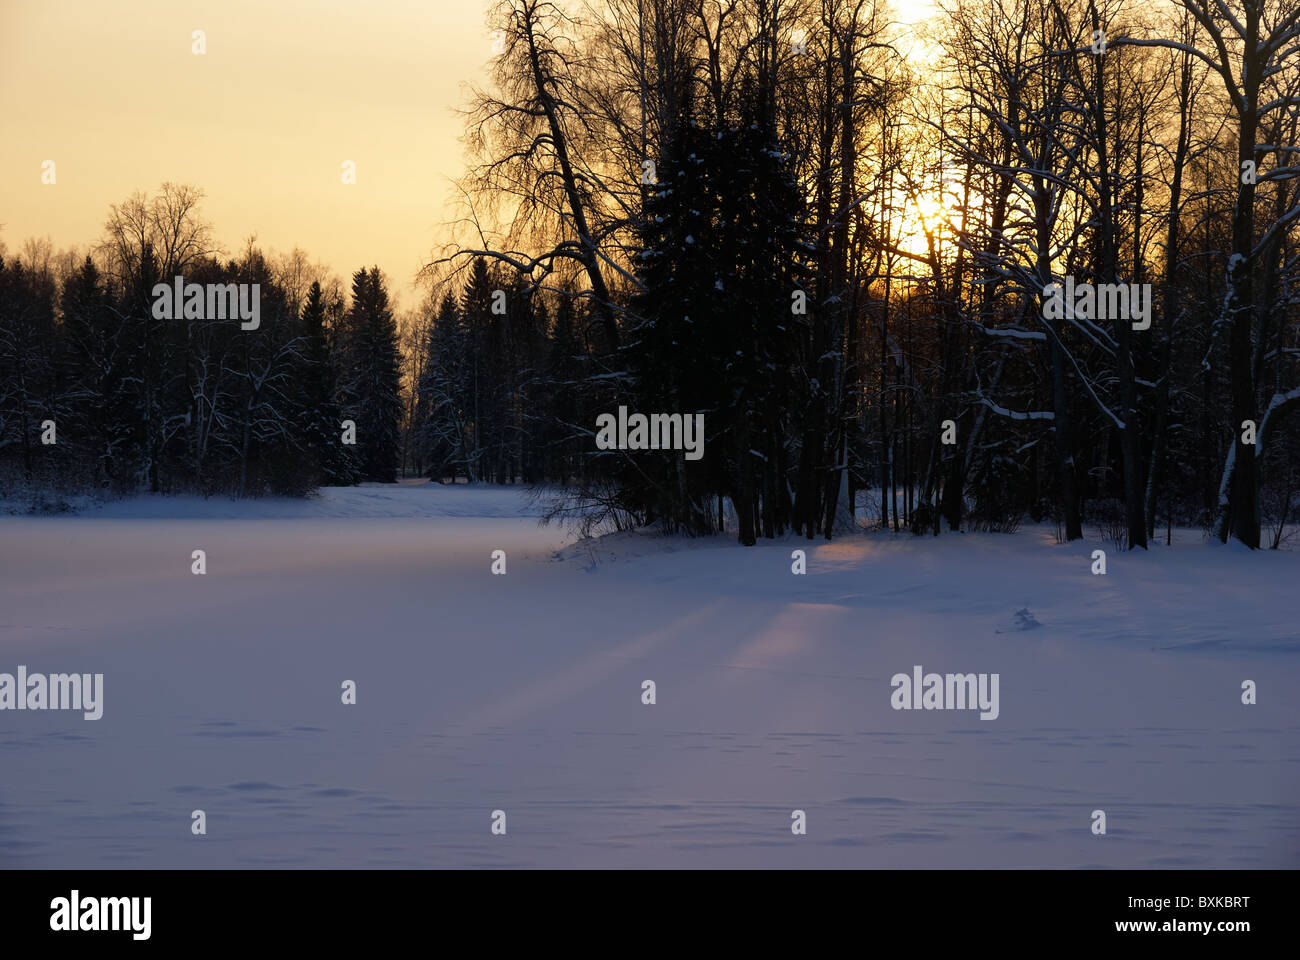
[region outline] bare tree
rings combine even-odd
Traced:
[[[1198,45],[1165,38],[1121,38],[1120,43],[1177,48],[1205,63],[1221,80],[1235,116],[1238,171],[1231,249],[1227,265],[1227,290],[1219,323],[1228,328],[1234,438],[1227,455],[1222,476],[1215,533],[1225,543],[1230,534],[1253,549],[1260,546],[1259,472],[1258,457],[1263,444],[1250,441],[1246,422],[1262,424],[1292,407],[1300,395],[1296,390],[1276,393],[1261,418],[1255,363],[1255,344],[1258,325],[1257,292],[1265,249],[1300,219],[1300,202],[1285,209],[1258,238],[1256,204],[1260,165],[1267,155],[1281,156],[1285,145],[1260,143],[1259,130],[1274,113],[1292,111],[1300,102],[1298,95],[1285,89],[1277,96],[1267,96],[1279,77],[1300,63],[1300,6],[1288,0],[1176,0],[1196,21],[1203,39]],[[1278,167],[1290,178],[1286,159]]]
[[[609,234],[597,207],[603,192],[594,178],[583,171],[575,159],[574,141],[582,138],[588,122],[582,92],[575,79],[584,64],[574,37],[582,26],[550,0],[502,0],[492,9],[489,21],[501,31],[505,47],[493,66],[497,93],[477,91],[468,114],[470,149],[481,159],[470,175],[469,189],[490,208],[509,205],[512,226],[495,246],[479,227],[482,219],[473,211],[470,220],[478,230],[480,246],[456,251],[453,257],[466,259],[481,255],[510,265],[524,275],[537,281],[551,274],[560,260],[576,261],[585,273],[594,307],[610,351],[619,345],[620,335],[606,272],[615,271],[631,277],[603,249]],[[508,244],[523,240],[539,242],[539,249],[531,253]]]

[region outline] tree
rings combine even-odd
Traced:
[[[300,320],[304,367],[301,380],[300,407],[300,428],[306,450],[319,477],[319,482],[328,485],[347,485],[357,482],[358,469],[349,446],[342,443],[342,415],[338,397],[338,374],[329,350],[324,296],[319,281],[312,281],[303,304]]]
[[[7,264],[0,258],[0,451],[15,445],[21,452],[23,479],[29,487],[35,480],[36,458],[42,422],[55,413],[52,401],[56,371],[56,350],[53,282],[48,273],[31,269],[19,259]]]
[[[1291,178],[1286,145],[1259,143],[1259,129],[1276,112],[1293,112],[1300,98],[1291,90],[1269,97],[1270,90],[1300,59],[1300,6],[1280,0],[1177,0],[1202,30],[1204,40],[1196,45],[1168,39],[1121,38],[1121,44],[1171,47],[1184,51],[1206,64],[1220,79],[1236,120],[1237,171],[1231,249],[1227,263],[1227,290],[1218,324],[1228,328],[1233,440],[1225,460],[1214,532],[1225,543],[1230,534],[1252,549],[1260,547],[1259,442],[1247,442],[1246,421],[1261,424],[1300,403],[1300,387],[1276,393],[1261,417],[1255,352],[1261,319],[1256,309],[1265,249],[1300,219],[1300,194],[1258,238],[1256,203],[1260,164],[1271,154],[1281,160],[1273,176]]]
[[[440,481],[449,471],[454,483],[457,472],[463,471],[470,482],[477,480],[477,458],[471,455],[471,442],[473,390],[473,370],[478,358],[470,352],[470,338],[463,314],[452,292],[448,291],[443,297],[426,343],[426,355],[420,385],[421,435],[430,478]]]
[[[577,25],[554,3],[544,0],[499,0],[489,18],[502,32],[504,47],[494,66],[494,77],[503,94],[498,97],[479,91],[469,113],[471,149],[485,157],[473,176],[478,193],[501,200],[508,197],[515,206],[514,220],[537,238],[539,227],[552,227],[555,231],[542,251],[533,256],[514,249],[463,249],[456,256],[490,257],[537,281],[550,274],[561,260],[571,260],[582,266],[608,350],[617,349],[621,338],[606,272],[622,272],[601,247],[605,232],[596,220],[595,202],[600,183],[579,169],[572,149],[585,124],[581,90],[574,80],[579,59],[574,41],[564,31]]]
[[[361,479],[390,483],[395,481],[400,457],[401,379],[401,362],[396,325],[390,305],[385,281],[377,267],[358,270],[353,276],[351,306],[347,315],[346,351],[349,365],[344,377],[345,413],[356,422],[357,460]]]

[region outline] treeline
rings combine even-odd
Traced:
[[[1161,0],[1021,0],[943,3],[925,58],[909,57],[884,5],[865,0],[613,0],[605,4],[502,0],[489,15],[501,41],[490,88],[477,92],[466,121],[476,160],[464,183],[476,239],[450,249],[440,265],[444,291],[479,290],[485,258],[510,274],[500,285],[534,291],[523,324],[540,324],[538,306],[575,303],[582,349],[563,379],[570,434],[531,414],[543,390],[535,357],[482,332],[465,362],[509,369],[494,380],[489,436],[463,424],[465,372],[432,401],[438,442],[478,477],[558,480],[575,472],[555,443],[576,443],[578,492],[560,508],[702,533],[736,525],[742,543],[787,532],[826,537],[863,519],[935,534],[944,529],[1013,529],[1023,516],[1057,521],[1062,539],[1081,537],[1084,522],[1101,523],[1128,546],[1144,546],[1163,525],[1200,524],[1219,538],[1276,545],[1300,491],[1300,342],[1300,7],[1288,0]],[[672,452],[600,451],[593,441],[595,417],[618,409],[706,415],[706,457],[695,464]],[[1147,317],[1048,308],[1065,282],[1151,294]]]
[[[496,39],[490,88],[477,92],[465,115],[473,161],[463,183],[474,240],[451,244],[427,271],[432,297],[396,321],[378,271],[359,271],[350,294],[299,256],[269,264],[254,250],[220,262],[184,188],[115,208],[94,259],[51,269],[29,253],[6,260],[0,279],[0,475],[32,485],[52,463],[113,488],[300,492],[314,485],[417,474],[437,479],[560,485],[552,515],[702,534],[733,529],[744,544],[785,534],[824,538],[867,522],[920,532],[1014,529],[1023,517],[1054,522],[1067,541],[1094,523],[1131,548],[1185,523],[1254,547],[1281,542],[1300,489],[1300,125],[1300,7],[1290,0],[1157,0],[940,0],[943,11],[920,53],[874,0],[610,0],[600,3],[501,0],[489,15]],[[148,289],[180,271],[190,280],[262,282],[262,330],[151,319]],[[705,416],[705,456],[696,462],[676,451],[600,449],[595,422],[618,411]],[[1062,285],[1131,292],[1131,315],[1051,308]],[[58,423],[58,447],[40,446],[42,421]],[[342,420],[354,422],[356,445],[336,443]]]
[[[272,265],[252,244],[237,258],[224,260],[213,254],[209,228],[200,215],[198,190],[167,184],[152,198],[139,194],[112,210],[103,241],[92,255],[57,254],[46,244],[29,242],[20,254],[0,257],[0,498],[30,497],[36,506],[56,506],[66,493],[138,491],[302,495],[320,485],[396,479],[400,455],[402,357],[386,282],[377,268],[356,272],[347,302],[338,284],[298,253]],[[242,329],[238,319],[193,318],[157,316],[155,284],[172,284],[176,275],[193,284],[257,284],[261,312],[257,329]]]
[[[507,483],[570,482],[583,475],[586,447],[573,436],[581,417],[577,396],[588,373],[586,349],[577,328],[575,298],[535,295],[514,272],[490,267],[482,257],[475,260],[463,290],[445,292],[419,330],[412,387],[411,468],[436,480]]]

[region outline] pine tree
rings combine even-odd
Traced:
[[[440,481],[449,471],[454,481],[457,472],[463,471],[469,480],[474,481],[476,465],[470,454],[471,406],[470,370],[474,359],[469,354],[469,337],[462,313],[453,294],[449,292],[444,296],[427,340],[423,377],[419,386],[422,423],[421,436],[429,466],[429,478]]]
[[[39,435],[42,422],[55,414],[52,398],[56,373],[55,350],[54,287],[50,277],[17,260],[7,265],[0,259],[0,450],[13,445],[19,450],[24,485],[33,489],[38,482]]]
[[[709,131],[691,122],[682,122],[659,165],[657,181],[646,198],[638,272],[645,291],[632,305],[638,319],[624,348],[637,405],[642,410],[705,416],[706,451],[719,434],[721,405],[718,359],[729,352],[718,323],[727,308],[720,295],[716,231],[718,192],[715,140]],[[720,486],[717,457],[686,465],[679,450],[639,457],[635,468],[623,462],[624,454],[616,450],[607,457],[617,465],[612,469],[630,495],[630,504],[667,528],[706,533],[714,529],[712,514],[705,502]]]
[[[740,123],[719,138],[719,156],[729,188],[722,190],[718,231],[719,262],[723,265],[718,288],[725,302],[716,332],[731,348],[722,354],[727,362],[717,375],[726,392],[720,403],[731,435],[724,448],[730,451],[732,482],[742,541],[750,544],[757,535],[779,536],[789,518],[785,452],[794,427],[791,411],[799,409],[811,371],[797,371],[800,317],[792,312],[792,294],[808,285],[807,255],[810,247],[802,197],[793,174],[792,159],[779,142],[768,96],[752,83],[745,88]]]
[[[357,270],[352,282],[352,302],[348,317],[348,352],[350,364],[346,390],[347,411],[355,421],[357,430],[357,457],[361,479],[395,483],[400,452],[401,384],[401,362],[397,330],[384,280],[377,268]]]
[[[304,369],[302,373],[300,398],[301,408],[299,425],[311,467],[324,485],[348,485],[357,482],[358,467],[351,453],[352,447],[342,443],[342,415],[337,396],[338,375],[329,349],[324,298],[319,282],[313,282],[303,306],[300,321],[301,335],[304,339]]]
[[[779,147],[774,122],[752,83],[744,89],[738,125],[713,131],[694,123],[679,123],[661,167],[664,172],[646,202],[638,275],[646,291],[632,304],[639,319],[624,351],[641,409],[705,415],[705,460],[686,464],[678,453],[639,460],[634,470],[620,472],[621,482],[637,491],[635,498],[664,527],[704,533],[715,529],[712,501],[729,495],[737,511],[742,543],[753,543],[760,527],[765,536],[778,536],[789,514],[785,464],[793,411],[799,404],[795,366],[798,355],[797,318],[791,314],[792,293],[804,285],[807,228],[790,157]]]
[[[586,373],[586,353],[577,330],[575,298],[567,293],[560,296],[550,336],[543,396],[548,404],[546,442],[549,453],[547,475],[563,484],[582,474],[582,460],[581,445],[574,435],[578,424],[588,422],[582,402],[581,384]]]
[[[547,334],[550,323],[550,315],[545,301],[521,283],[515,294],[521,302],[515,330],[516,341],[515,402],[518,432],[515,444],[520,479],[525,483],[536,483],[542,479],[547,460],[543,433],[547,422],[543,407],[546,395],[543,389],[543,380],[548,363],[547,354],[549,346]]]
[[[304,456],[307,448],[301,426],[301,393],[298,387],[305,364],[305,341],[299,334],[299,319],[290,306],[284,290],[275,282],[263,254],[252,248],[241,262],[232,265],[233,281],[259,286],[260,324],[256,330],[244,331],[236,324],[223,324],[233,344],[238,384],[236,396],[233,435],[239,472],[233,484],[238,496],[259,495],[267,491],[279,495],[304,495],[316,484],[316,476]]]
[[[88,255],[79,270],[66,280],[60,300],[68,386],[75,409],[79,435],[72,440],[74,448],[88,462],[95,486],[102,488],[121,480],[119,468],[123,449],[128,441],[127,414],[119,384],[124,373],[125,347],[110,288]]]
[[[491,312],[495,289],[501,289],[482,257],[473,262],[470,276],[461,299],[461,313],[466,331],[467,368],[465,372],[467,394],[466,401],[470,426],[467,456],[473,480],[496,480],[496,455],[500,417],[499,368],[504,344],[502,317]]]

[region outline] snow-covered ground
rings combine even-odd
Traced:
[[[103,719],[56,711],[0,711],[0,866],[411,866],[1300,867],[1300,628],[1297,624],[1300,554],[1207,546],[1190,530],[1173,546],[1133,556],[1094,542],[1058,545],[1045,527],[1010,536],[869,534],[826,544],[792,540],[745,549],[728,540],[694,541],[622,535],[584,546],[536,522],[540,507],[512,490],[407,484],[330,490],[311,502],[137,498],[75,516],[0,518],[0,671],[104,673]],[[890,678],[919,664],[928,672],[999,673],[999,712],[892,710]],[[791,550],[808,550],[808,574],[791,575]],[[1107,550],[1108,574],[1092,576],[1090,552]],[[206,811],[207,836],[191,835],[191,811]],[[490,553],[507,551],[507,575],[492,575]],[[206,551],[207,575],[191,574],[192,550]],[[356,681],[357,704],[341,704],[342,681]],[[807,835],[791,834],[794,809],[806,811]],[[1258,704],[1241,704],[1244,680],[1258,684]],[[506,835],[491,834],[493,810],[506,811]],[[1092,834],[1092,811],[1106,811],[1106,836]],[[642,681],[656,682],[656,704],[642,704]]]

